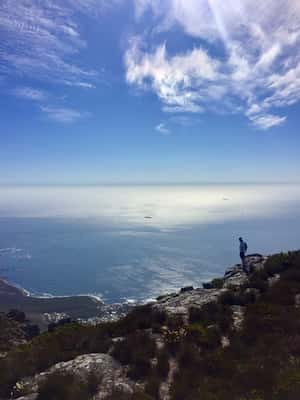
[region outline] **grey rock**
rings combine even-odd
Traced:
[[[233,316],[232,314],[233,320],[233,325],[234,329],[238,331],[239,330],[243,327],[242,326],[244,318],[244,307],[235,305],[235,306],[230,307],[232,308]]]
[[[224,282],[223,287],[226,288],[235,287],[239,287],[245,284],[248,280],[248,276],[243,270],[241,264],[236,265],[231,267],[226,270],[224,276]],[[256,271],[264,270],[263,269],[266,261],[268,257],[257,254],[247,255],[245,260],[247,269],[250,273]]]
[[[267,256],[263,256],[259,254],[252,254],[254,255],[249,255],[246,257],[246,261],[249,269],[251,272],[258,271],[260,271],[264,269],[265,263],[268,258]]]
[[[90,372],[95,373],[101,378],[101,383],[99,389],[99,393],[93,398],[96,400],[102,400],[110,394],[115,387],[123,391],[131,393],[141,386],[126,377],[126,370],[115,360],[109,354],[86,354],[69,361],[56,364],[46,371],[31,377],[23,379],[19,384],[26,393],[37,393],[39,384],[43,382],[48,376],[54,373],[70,373],[76,375],[82,380],[86,380]]]
[[[240,265],[236,265],[234,266],[229,268],[225,271],[223,287],[226,288],[235,287],[239,287],[246,283],[248,279],[248,277],[246,273],[245,273]]]
[[[201,308],[203,305],[217,300],[218,298],[224,291],[223,289],[206,289],[199,288],[192,290],[169,295],[159,298],[156,303],[153,304],[153,307],[159,310],[164,311],[170,314],[186,316],[190,307],[196,307]]]

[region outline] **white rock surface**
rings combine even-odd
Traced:
[[[101,384],[99,388],[99,393],[93,398],[96,400],[103,400],[114,389],[119,389],[127,392],[132,393],[134,389],[138,389],[139,385],[126,377],[126,370],[115,360],[109,354],[88,354],[79,356],[72,360],[56,364],[46,371],[42,373],[38,374],[33,377],[23,379],[20,383],[25,391],[34,393],[38,392],[38,385],[50,375],[57,372],[62,373],[69,373],[77,375],[80,379],[85,380],[89,373],[93,372],[102,377]],[[32,400],[26,397],[22,400]]]
[[[222,289],[205,289],[200,288],[189,291],[180,293],[174,293],[164,296],[160,297],[157,302],[152,306],[159,310],[165,311],[169,314],[186,316],[190,307],[196,307],[201,308],[203,305],[217,300],[217,299],[224,290]]]

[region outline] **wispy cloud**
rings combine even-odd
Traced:
[[[275,115],[269,114],[259,114],[252,117],[250,117],[250,119],[254,125],[263,130],[267,130],[272,127],[275,126],[280,125],[284,123],[286,119],[286,117],[280,117]]]
[[[49,88],[49,94],[33,86],[38,86],[42,83],[58,84],[85,90],[94,89],[103,71],[97,72],[87,64],[84,58],[79,59],[78,54],[86,48],[87,44],[81,34],[80,17],[84,14],[92,18],[96,17],[114,5],[121,0],[115,0],[108,2],[108,0],[53,0],[49,1],[29,0],[1,0],[0,5],[0,32],[1,36],[0,51],[0,80],[6,78],[7,83],[13,79],[24,82],[30,81],[30,86],[23,86],[11,89],[10,93],[20,98],[38,102],[45,102],[51,95]],[[41,110],[54,120],[65,123],[74,122],[88,114],[67,107],[63,108],[59,106],[42,106]],[[51,96],[54,101],[55,96]]]
[[[290,106],[300,100],[300,4],[298,0],[266,0],[262,2],[231,0],[167,0],[162,3],[158,0],[135,0],[137,19],[147,11],[152,12],[154,28],[150,37],[135,37],[131,39],[125,57],[128,83],[156,93],[162,102],[163,110],[169,112],[185,112],[196,113],[208,110],[216,112],[244,113],[258,129],[266,129],[283,124],[286,118],[275,114],[277,108]],[[197,46],[177,54],[169,53],[165,43],[153,45],[153,32],[166,33],[172,26],[179,26],[185,35],[201,39],[204,47]],[[222,52],[216,52],[216,48],[222,48]]]
[[[90,113],[86,112],[84,112],[69,108],[57,107],[51,107],[42,106],[41,111],[45,113],[52,120],[62,123],[72,123],[76,122],[81,119],[90,116]]]
[[[44,91],[37,89],[29,87],[21,87],[14,89],[12,92],[15,96],[29,100],[38,101],[42,101],[46,100],[48,96],[47,95]]]
[[[61,1],[41,2],[37,0],[3,0],[0,5],[0,23],[1,35],[0,58],[0,74],[25,77],[37,80],[49,81],[71,85],[92,85],[93,81],[97,75],[95,71],[70,61],[72,55],[78,52],[87,45],[81,37],[79,29],[74,17],[74,6],[77,1]]]
[[[169,135],[171,133],[169,128],[167,127],[165,123],[161,123],[159,124],[155,127],[156,131],[157,131],[162,134],[165,135]]]
[[[169,118],[170,123],[181,126],[187,128],[194,126],[200,123],[201,120],[195,116],[193,115],[181,114],[177,115],[175,114]]]

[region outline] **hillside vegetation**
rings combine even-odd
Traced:
[[[114,390],[107,398],[111,400],[152,400],[166,398],[173,400],[299,400],[300,388],[300,251],[270,256],[261,270],[252,272],[247,282],[240,286],[221,290],[218,300],[207,304],[201,308],[191,307],[187,319],[158,310],[151,305],[137,307],[124,318],[115,322],[103,323],[93,327],[71,324],[33,338],[30,342],[11,349],[6,356],[0,360],[0,398],[8,398],[16,382],[40,372],[59,362],[73,359],[79,355],[91,353],[108,353],[123,366],[125,372],[130,380],[140,383],[140,389],[134,393],[127,393]],[[84,382],[73,376],[50,375],[39,387],[38,400],[82,400],[92,399],[101,389],[101,376],[90,375]],[[238,325],[234,322],[237,309],[242,317],[242,322]],[[168,382],[167,391],[161,389]],[[15,396],[23,394],[21,389]]]

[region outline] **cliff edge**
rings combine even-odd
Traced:
[[[223,277],[203,284],[203,288],[185,287],[179,292],[160,296],[156,302],[135,308],[124,317],[116,321],[89,326],[74,323],[59,327],[50,333],[43,333],[24,343],[17,343],[0,360],[0,399],[47,400],[89,399],[102,400],[200,400],[299,400],[300,389],[300,250],[266,257],[258,254],[247,256],[249,274],[245,274],[239,265],[228,268]]]

